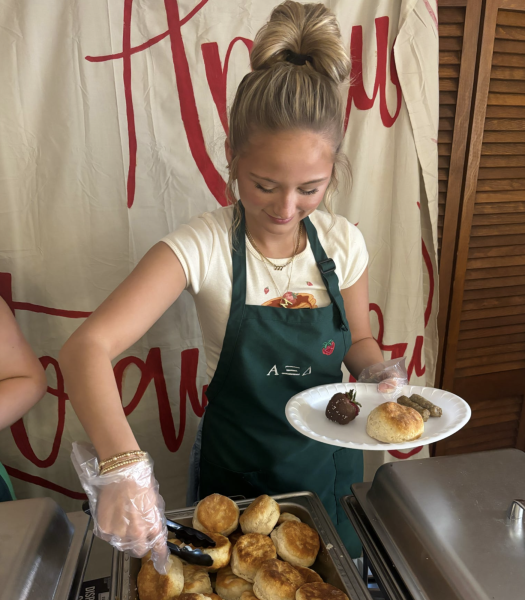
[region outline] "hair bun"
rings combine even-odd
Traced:
[[[335,15],[322,4],[301,4],[291,0],[287,0],[274,9],[268,22],[256,35],[251,53],[251,66],[254,71],[268,69],[279,63],[286,63],[296,67],[306,65],[319,73],[328,77],[338,84],[342,83],[349,75],[350,67],[350,60],[342,42],[340,31]]]

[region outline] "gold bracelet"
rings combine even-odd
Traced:
[[[99,471],[99,475],[103,475],[111,471],[119,468],[124,466],[134,464],[140,462],[145,462],[148,460],[147,457],[138,457],[118,462],[116,464],[110,465],[105,467]]]
[[[120,459],[133,456],[144,456],[147,454],[143,451],[139,450],[133,450],[135,451],[130,451],[117,454],[99,463],[99,468],[102,469],[106,465],[114,462]]]

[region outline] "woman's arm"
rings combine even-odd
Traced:
[[[380,348],[372,335],[369,316],[368,269],[366,269],[358,280],[353,286],[340,290],[344,301],[346,315],[352,336],[352,344],[344,359],[345,366],[356,379],[363,369],[384,360]]]
[[[18,420],[36,404],[45,394],[47,387],[45,372],[40,362],[25,339],[12,313],[6,303],[0,297],[0,430],[11,425]]]
[[[172,250],[161,241],[148,252],[129,276],[79,328],[64,345],[59,358],[69,397],[76,413],[94,445],[101,460],[122,452],[138,449],[138,445],[124,413],[113,372],[111,361],[137,341],[148,330],[179,296],[186,286],[186,278],[180,262]]]

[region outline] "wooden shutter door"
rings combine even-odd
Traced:
[[[457,251],[444,349],[442,387],[453,391],[468,401],[472,409],[472,419],[463,430],[437,444],[436,454],[453,454],[509,447],[525,448],[525,416],[524,403],[525,381],[525,0],[486,0],[475,100],[457,242]]]
[[[439,356],[437,370],[437,383],[440,384],[441,361],[448,318],[448,311],[455,258],[455,248],[469,127],[477,54],[477,48],[482,0],[440,0],[438,9],[440,50],[439,54],[440,104],[440,114],[438,144],[439,205],[438,226],[438,252],[440,287],[440,308],[438,316],[439,346]]]

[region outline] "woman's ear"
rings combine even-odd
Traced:
[[[225,153],[228,166],[229,168],[233,159],[233,155],[229,142],[229,141],[226,137],[225,144]]]

